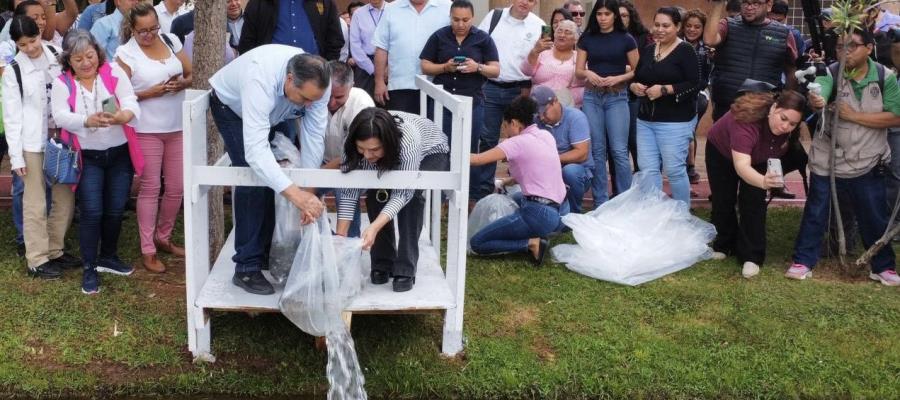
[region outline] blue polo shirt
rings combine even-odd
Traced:
[[[272,44],[283,44],[303,49],[305,53],[318,55],[319,51],[316,40],[304,7],[304,0],[282,0],[278,2],[278,13],[275,30],[273,34]]]
[[[586,115],[579,109],[563,105],[561,121],[553,126],[546,124],[536,117],[536,122],[539,128],[549,131],[554,137],[559,155],[571,150],[573,144],[590,141],[590,129]],[[592,168],[594,164],[593,158],[590,154],[590,144],[589,146],[587,159],[580,164],[587,168]]]
[[[499,60],[498,52],[493,40],[488,33],[475,27],[471,27],[468,35],[460,45],[450,25],[436,30],[427,41],[420,55],[420,59],[429,61],[438,64],[442,64],[457,56],[464,56],[482,64]],[[481,89],[487,78],[476,72],[466,74],[454,72],[452,73],[445,73],[435,76],[433,83],[444,85],[444,89],[454,94],[473,97],[479,99],[484,98]]]

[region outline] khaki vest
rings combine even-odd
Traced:
[[[837,138],[835,172],[835,176],[839,178],[853,178],[863,175],[868,172],[880,162],[889,160],[891,155],[887,140],[887,129],[873,129],[841,119],[835,128],[831,126],[833,114],[828,113],[824,134],[815,136],[812,142],[809,157],[809,167],[812,172],[821,176],[828,176],[831,141],[831,135],[836,134]],[[862,91],[860,99],[856,99],[849,80],[843,79],[837,91],[836,101],[843,101],[850,105],[852,109],[866,113],[884,112],[884,107],[881,91],[877,81],[870,82]],[[888,74],[885,79],[896,79],[892,74]]]

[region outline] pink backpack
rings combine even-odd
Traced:
[[[144,166],[144,160],[135,129],[127,124],[122,126],[126,137],[132,164],[137,176],[142,175]],[[119,79],[112,75],[112,70],[109,63],[105,63],[98,69],[98,75],[109,93],[114,93]],[[69,89],[68,103],[73,113],[76,105],[76,96],[77,92],[74,86],[74,77],[69,70],[59,76],[59,79],[67,85]],[[62,128],[60,137],[62,141],[72,143],[75,150],[80,153],[81,149],[77,136]],[[73,185],[73,192],[77,186]],[[117,105],[120,102],[116,98]],[[79,162],[81,162],[81,156],[79,156]]]

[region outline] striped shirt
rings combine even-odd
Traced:
[[[397,111],[389,111],[393,115],[403,119],[399,126],[402,134],[399,171],[418,171],[423,158],[434,154],[449,153],[449,144],[446,136],[438,126],[429,119],[413,114]],[[352,220],[361,194],[364,189],[345,188],[341,190],[341,195],[338,207],[338,220]],[[411,199],[414,193],[414,189],[397,189],[391,190],[389,199],[381,212],[393,219]],[[357,169],[362,170],[377,170],[376,166],[363,158],[359,163]]]

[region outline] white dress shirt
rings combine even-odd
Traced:
[[[301,49],[287,45],[270,44],[257,47],[235,59],[217,72],[209,81],[219,100],[242,118],[245,159],[250,167],[270,188],[280,193],[293,183],[282,171],[271,152],[268,138],[271,127],[281,122],[301,117],[301,168],[321,168],[324,151],[324,140],[328,118],[327,104],[330,98],[330,85],[325,92],[322,98],[305,107],[293,103],[285,96],[284,87],[288,62],[293,56],[304,53]]]
[[[504,8],[501,17],[491,36],[497,45],[500,64],[500,74],[498,78],[492,78],[491,80],[501,82],[514,82],[530,79],[521,70],[521,64],[540,37],[542,26],[546,24],[533,13],[529,13],[524,20],[517,19],[510,15],[509,8]],[[489,31],[491,18],[495,11],[491,10],[484,18],[478,28],[486,32]]]
[[[364,109],[375,106],[374,101],[365,90],[355,87],[350,89],[347,102],[333,114],[329,118],[327,134],[325,140],[325,151],[324,160],[327,162],[341,157],[343,153],[344,143],[349,132],[349,127],[354,118]]]
[[[23,96],[20,96],[19,86],[11,65],[5,68],[2,79],[3,95],[3,116],[12,170],[25,167],[23,152],[42,152],[48,138],[48,121],[50,113],[48,85],[60,75],[60,65],[45,41],[42,60],[32,60],[23,52],[18,53],[14,60],[18,63],[21,72]]]
[[[85,89],[81,82],[76,79],[72,84],[77,92],[75,96],[75,110],[71,111],[68,101],[70,93],[68,85],[60,79],[54,79],[51,94],[51,105],[54,120],[58,126],[78,136],[81,148],[87,150],[104,150],[125,144],[127,140],[121,125],[114,125],[104,128],[88,128],[84,126],[87,116],[102,111],[102,101],[112,96],[118,99],[120,109],[130,111],[134,114],[134,118],[140,118],[140,109],[129,78],[121,68],[112,63],[112,74],[118,81],[114,93],[110,93],[98,75],[92,88]]]
[[[171,29],[172,21],[177,17],[187,13],[189,10],[183,5],[177,9],[174,13],[170,13],[167,9],[164,1],[162,1],[153,7],[156,10],[161,33],[170,33]]]

